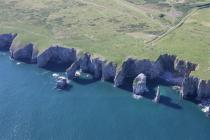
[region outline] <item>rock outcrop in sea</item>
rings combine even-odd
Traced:
[[[9,51],[9,50],[14,39],[17,35],[18,34],[7,33],[9,34],[0,34],[0,51]]]
[[[137,95],[141,95],[141,97],[144,93],[148,92],[148,89],[146,83],[146,76],[142,73],[140,74],[134,79],[133,84],[133,93]]]
[[[154,99],[152,100],[156,103],[159,103],[160,99],[160,90],[159,85],[156,92],[156,95]]]

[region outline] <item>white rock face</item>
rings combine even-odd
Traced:
[[[160,91],[159,86],[157,89],[155,98],[152,100],[156,103],[158,103],[160,100]]]
[[[140,74],[134,79],[133,86],[133,93],[137,95],[142,95],[146,92],[148,92],[148,90],[146,84],[146,76],[142,73]]]

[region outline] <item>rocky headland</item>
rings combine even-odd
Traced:
[[[115,87],[122,87],[129,80],[133,81],[133,91],[139,91],[138,87],[142,87],[140,82],[139,86],[135,80],[145,81],[144,79],[151,81],[155,80],[158,81],[160,80],[172,85],[176,85],[181,87],[180,92],[183,98],[188,99],[195,99],[199,101],[210,97],[210,80],[203,80],[199,78],[191,76],[190,73],[197,69],[197,64],[194,64],[188,61],[178,59],[175,55],[164,54],[159,56],[159,57],[156,61],[152,61],[147,59],[140,59],[127,58],[119,67],[113,62],[108,61],[92,56],[88,53],[79,53],[76,49],[72,48],[65,48],[59,45],[53,45],[44,51],[39,54],[37,48],[33,43],[24,44],[18,43],[12,43],[17,34],[0,34],[0,51],[9,51],[10,49],[10,54],[13,59],[27,63],[31,63],[35,64],[39,67],[50,69],[51,66],[56,67],[65,66],[68,78],[71,79],[75,78],[75,73],[79,70],[83,72],[92,74],[94,79],[100,80],[100,79],[113,82]],[[144,86],[146,87],[146,83]]]

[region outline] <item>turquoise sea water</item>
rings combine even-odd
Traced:
[[[148,99],[136,100],[131,97],[131,93],[127,91],[118,88],[114,88],[111,83],[103,82],[86,83],[80,84],[73,82],[70,91],[58,91],[54,89],[55,84],[51,72],[38,68],[34,65],[23,64],[17,65],[15,61],[9,60],[8,54],[0,53],[0,140],[141,140],[191,140],[205,140],[209,139],[210,119],[205,116],[196,105],[190,102],[181,100],[177,93],[170,88],[162,86],[160,88],[163,102],[160,104],[155,104]]]

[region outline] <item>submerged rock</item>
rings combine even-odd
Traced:
[[[62,66],[69,67],[75,60],[76,62],[76,50],[73,48],[66,48],[56,45],[54,46],[53,46],[47,49],[37,57],[37,63],[39,67],[48,67],[49,65],[53,65],[54,67],[58,66]]]
[[[69,83],[67,78],[63,77],[58,77],[56,81],[56,88],[59,89],[63,89],[63,90],[67,88],[68,88]]]
[[[29,43],[25,45],[20,44],[16,43],[15,45],[14,43],[10,49],[10,53],[11,57],[15,59],[16,60],[21,61],[27,63],[36,63],[37,61],[38,50],[37,49],[35,45],[31,43]]]
[[[133,86],[133,93],[137,95],[142,95],[147,92],[148,92],[148,90],[146,84],[146,76],[142,73],[140,74],[134,79]]]
[[[9,50],[14,39],[17,35],[18,34],[14,34],[10,33],[8,34],[0,34],[0,51],[9,51]]]
[[[160,100],[160,92],[159,85],[156,92],[156,95],[154,99],[152,100],[156,103],[158,103]]]

